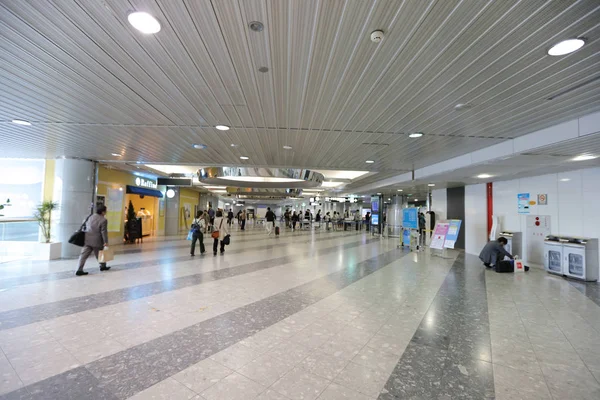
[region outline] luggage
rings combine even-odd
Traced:
[[[511,259],[506,261],[500,261],[495,267],[495,271],[499,273],[513,273],[514,271],[514,263]]]
[[[275,229],[275,235],[278,236],[279,236],[280,232],[280,230],[279,226],[276,226]]]

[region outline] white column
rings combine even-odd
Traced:
[[[73,159],[57,159],[55,166],[55,179],[53,193],[53,200],[59,204],[59,210],[53,214],[53,224],[54,240],[62,243],[62,252],[61,257],[66,258],[77,257],[81,249],[68,243],[70,236],[79,229],[83,221],[92,210],[95,185],[95,163],[89,160]]]

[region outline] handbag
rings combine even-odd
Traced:
[[[103,250],[100,250],[98,256],[98,262],[101,263],[106,263],[110,261],[114,260],[114,252],[108,247],[104,247]]]
[[[84,231],[86,223],[91,216],[93,214],[90,214],[85,220],[81,226],[79,230],[78,230],[73,234],[71,236],[68,241],[71,244],[75,245],[79,247],[83,247],[85,244],[85,231]]]
[[[212,230],[214,231],[211,233],[211,237],[214,239],[218,239],[220,235],[220,233],[219,231],[221,229],[223,221],[223,219],[221,219],[221,221],[220,225],[219,230]]]
[[[188,233],[186,240],[190,241],[193,240],[194,229],[191,229]]]
[[[230,236],[229,234],[225,236],[223,240],[224,245],[230,245]]]

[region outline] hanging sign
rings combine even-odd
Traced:
[[[445,239],[444,243],[444,247],[453,249],[458,238],[459,233],[462,220],[449,220],[449,227]]]
[[[430,246],[430,248],[442,250],[444,246],[446,236],[448,232],[449,228],[449,222],[437,222],[434,231]]]
[[[530,194],[528,193],[521,193],[517,195],[518,205],[518,213],[521,214],[530,214]]]

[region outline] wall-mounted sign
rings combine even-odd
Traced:
[[[192,186],[192,182],[193,183],[191,178],[158,178],[157,183],[158,185],[173,186]]]
[[[157,185],[155,181],[148,179],[139,177],[135,177],[135,184],[136,186],[149,188],[156,189]]]
[[[537,199],[538,199],[537,202],[538,205],[547,205],[548,197],[547,199],[547,194],[538,194]]]
[[[530,214],[530,194],[528,193],[521,193],[517,195],[518,205],[518,213],[521,214]]]

